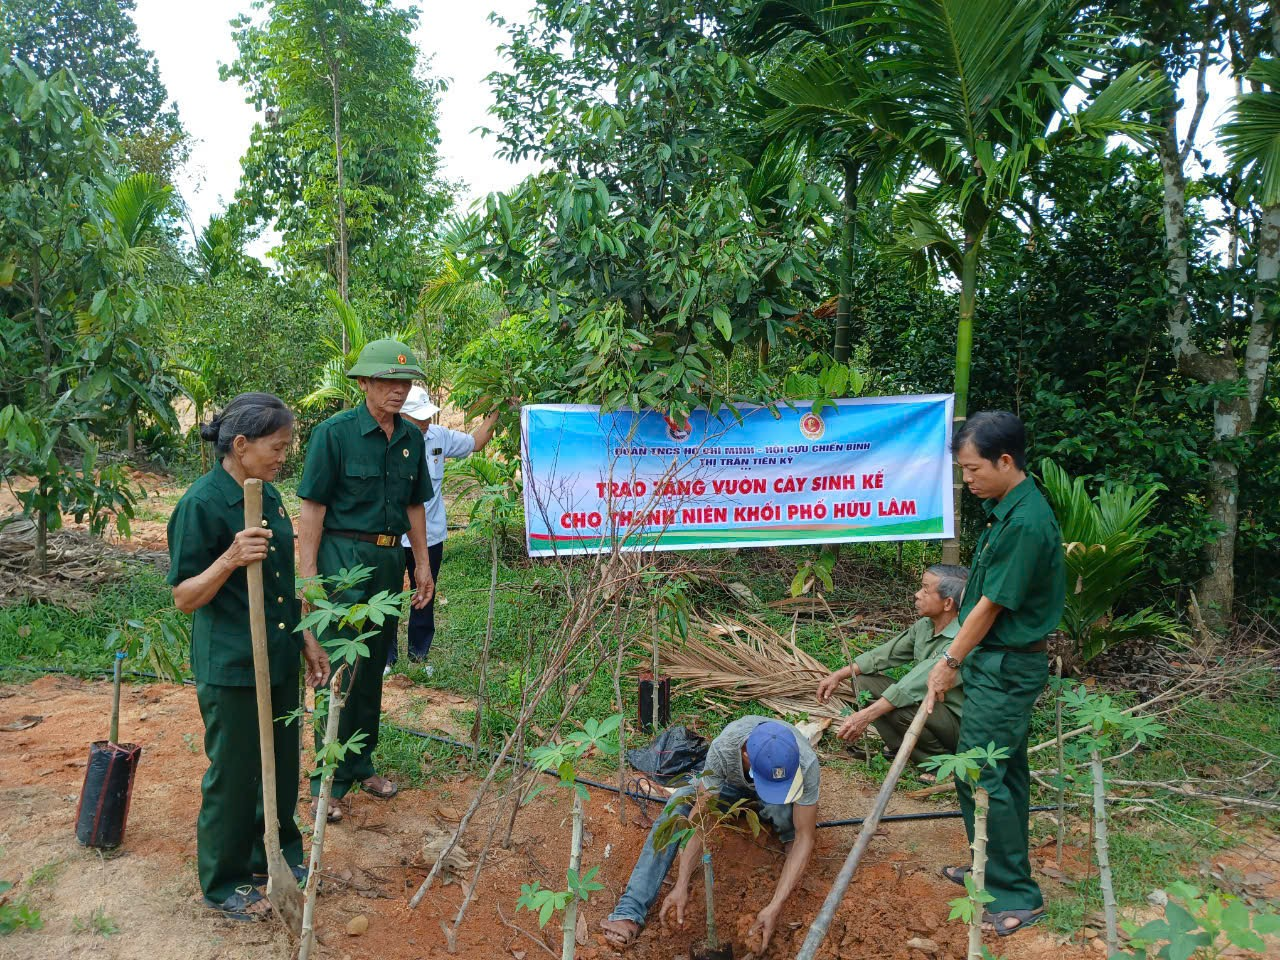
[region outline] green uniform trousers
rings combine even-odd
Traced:
[[[197,823],[198,875],[205,897],[219,904],[252,882],[251,875],[267,873],[261,761],[255,688],[196,683],[197,700],[205,725],[205,751],[210,763],[202,783],[202,801]],[[297,709],[300,700],[297,674],[286,682],[271,688],[276,774],[275,784],[281,845],[287,862],[294,866],[304,864],[302,838],[294,817],[297,800],[300,764],[298,726],[277,719]]]
[[[993,742],[1008,749],[1011,756],[983,770],[979,782],[989,793],[987,858],[984,887],[995,898],[987,907],[992,912],[1042,907],[1042,894],[1031,874],[1028,845],[1030,778],[1027,749],[1030,717],[1035,703],[1048,679],[1048,661],[1044,653],[1024,653],[989,650],[980,645],[965,658],[962,669],[966,696],[957,753]],[[964,782],[957,782],[957,791],[970,843],[973,839],[973,789]]]
[[[359,658],[354,674],[347,670],[343,685],[347,699],[339,720],[339,740],[344,743],[357,731],[367,735],[359,753],[349,751],[335,771],[332,797],[339,800],[357,783],[375,775],[373,756],[378,743],[382,698],[383,670],[389,651],[397,640],[398,618],[387,618],[380,629],[370,622],[364,629],[377,632],[363,641],[370,650],[369,658]],[[343,569],[360,565],[374,568],[371,577],[353,588],[332,596],[334,602],[344,604],[362,602],[380,591],[402,592],[404,584],[405,567],[404,550],[397,539],[394,547],[380,547],[375,544],[340,537],[326,536],[321,539],[317,560],[318,571],[323,576],[331,576]],[[320,776],[312,775],[311,795],[319,796]],[[333,635],[353,637],[364,631],[349,629]],[[321,728],[316,734],[317,748],[323,743],[323,732]]]
[[[911,755],[912,762],[918,765],[933,756],[956,753],[961,717],[943,700],[929,716]],[[899,749],[920,705],[915,705],[899,707],[875,720],[871,723],[888,748],[895,752]],[[895,681],[883,674],[861,674],[855,678],[856,690],[868,692],[878,700]]]

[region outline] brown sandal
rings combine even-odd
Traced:
[[[343,811],[338,801],[331,800],[327,810],[326,821],[331,824],[337,823],[342,821],[344,816]],[[318,801],[313,801],[310,808],[310,818],[313,823],[317,817],[318,809]]]
[[[398,786],[385,777],[376,775],[363,780],[360,785],[362,789],[373,797],[380,799],[390,799],[398,794]]]

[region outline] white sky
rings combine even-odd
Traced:
[[[188,132],[195,140],[190,161],[178,183],[197,231],[233,196],[255,115],[237,84],[218,80],[218,64],[231,62],[236,54],[228,21],[251,8],[248,0],[137,0],[136,21],[142,46],[156,53],[162,78]],[[420,24],[414,38],[424,59],[431,58],[430,72],[451,81],[440,107],[441,155],[445,177],[466,184],[460,198],[463,207],[492,191],[509,189],[534,169],[533,163],[514,165],[495,157],[496,142],[475,132],[476,127],[494,122],[487,112],[493,100],[485,76],[505,65],[496,52],[506,33],[487,21],[491,9],[513,22],[525,21],[531,0],[419,0]],[[1214,130],[1235,93],[1226,77],[1216,71],[1209,77],[1210,102],[1197,139],[1220,171],[1221,154],[1212,141]],[[1186,77],[1179,91],[1190,105],[1194,97],[1194,77]],[[275,242],[269,234],[253,246],[252,252],[260,255]],[[1185,125],[1190,109],[1179,117]]]
[[[190,160],[178,183],[197,231],[232,197],[239,181],[240,161],[256,117],[238,84],[218,80],[218,63],[230,63],[236,56],[229,23],[238,14],[251,12],[249,0],[138,0],[135,17],[142,47],[155,52],[164,84],[179,109],[182,122],[195,141]],[[463,205],[492,191],[511,188],[533,169],[533,164],[514,165],[495,157],[496,141],[473,132],[476,127],[494,122],[486,113],[492,101],[486,75],[503,65],[496,50],[506,33],[486,20],[491,9],[513,22],[525,20],[529,0],[482,0],[478,3],[419,0],[420,26],[414,37],[423,58],[432,57],[430,73],[450,80],[450,88],[442,97],[439,119],[443,172],[447,179],[464,181]]]

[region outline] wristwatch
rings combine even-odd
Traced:
[[[961,662],[952,656],[947,652],[943,651],[942,658],[949,668],[955,670],[959,670],[961,667]]]

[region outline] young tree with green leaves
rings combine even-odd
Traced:
[[[619,713],[600,721],[589,718],[581,730],[572,732],[561,742],[543,746],[530,751],[530,758],[534,769],[542,773],[556,772],[560,778],[559,785],[572,791],[572,821],[569,864],[567,871],[567,889],[563,891],[543,889],[540,883],[523,884],[516,908],[538,913],[539,926],[543,928],[556,911],[563,911],[561,960],[572,960],[575,954],[578,904],[587,902],[592,893],[605,889],[597,880],[598,865],[582,873],[581,862],[585,820],[585,803],[589,797],[585,786],[576,783],[576,765],[589,751],[611,756],[619,752],[617,736],[623,718]],[[526,803],[543,790],[538,786],[529,794]]]
[[[580,358],[567,385],[571,393],[611,407],[656,408],[678,419],[697,406],[737,398],[757,400],[772,393],[763,381],[726,387],[719,369],[738,346],[767,352],[787,331],[788,321],[815,285],[818,254],[827,232],[823,191],[805,180],[797,154],[777,147],[761,150],[742,140],[743,108],[755,82],[751,60],[732,47],[727,24],[742,12],[727,2],[613,0],[586,5],[560,0],[539,0],[527,24],[511,25],[506,51],[513,68],[493,75],[502,154],[513,159],[537,158],[545,169],[508,193],[488,197],[486,251],[489,269],[504,283],[512,308],[543,315],[559,336],[574,343]]]
[[[449,203],[449,193],[438,177],[437,100],[443,84],[424,75],[412,37],[418,22],[417,8],[401,9],[389,0],[257,0],[252,7],[262,15],[238,17],[232,24],[239,57],[220,71],[223,79],[236,79],[246,91],[246,100],[265,114],[252,132],[237,196],[237,215],[252,225],[273,223],[284,239],[279,254],[289,268],[333,278],[340,300],[349,301],[352,278],[391,291],[406,319],[411,314],[420,285],[421,241]]]
[[[989,796],[980,779],[984,769],[1008,758],[1010,751],[991,742],[985,747],[975,747],[961,754],[931,757],[922,765],[934,771],[939,781],[951,776],[970,784],[974,795],[974,823],[971,866],[968,870],[960,869],[967,896],[949,902],[952,909],[949,919],[960,919],[969,926],[967,960],[984,960],[985,952],[982,941],[982,924],[985,904],[995,900],[984,888],[987,857],[987,820]],[[948,879],[955,879],[948,873]]]
[[[155,55],[141,46],[133,18],[136,0],[6,0],[0,8],[0,50],[6,49],[46,80],[65,68],[77,78],[79,95],[112,136],[119,138],[131,168],[156,175],[169,182],[188,154],[187,137],[161,78]]]
[[[1106,784],[1103,754],[1120,741],[1133,740],[1140,744],[1163,733],[1165,728],[1152,718],[1125,712],[1109,696],[1090,693],[1084,686],[1066,687],[1061,693],[1063,705],[1069,712],[1074,724],[1090,728],[1088,732],[1072,744],[1071,752],[1087,756],[1092,784],[1093,813],[1095,849],[1103,898],[1106,929],[1106,941],[1110,953],[1114,954],[1118,945],[1117,909],[1109,853],[1108,816],[1106,802]]]
[[[118,146],[77,95],[74,79],[63,70],[46,81],[19,60],[0,65],[0,141],[9,147],[0,154],[0,304],[9,320],[0,330],[0,356],[5,357],[6,377],[0,391],[0,477],[30,476],[36,483],[20,497],[36,524],[35,565],[42,572],[47,566],[47,531],[59,528],[64,511],[100,530],[110,515],[126,533],[134,499],[122,469],[97,467],[97,438],[116,437],[123,426],[131,438],[137,417],[144,413],[170,428],[177,425],[170,403],[178,388],[156,322],[166,292],[151,274],[161,222],[170,201],[169,190],[150,174],[122,175]]]

